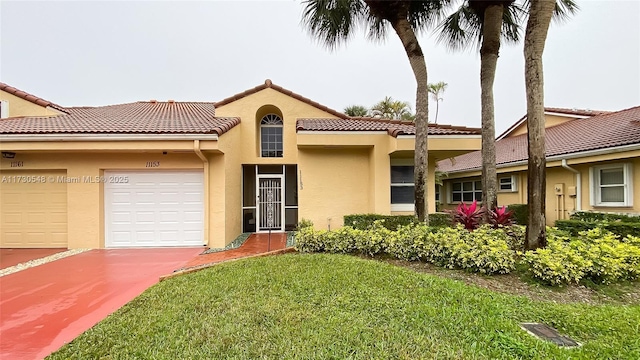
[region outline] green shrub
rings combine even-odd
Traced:
[[[571,214],[570,219],[591,222],[605,222],[603,221],[612,222],[635,223],[640,223],[640,215],[635,215],[616,214],[596,212],[586,211],[578,211]]]
[[[296,233],[296,243],[295,247],[297,251],[304,252],[321,252],[325,251],[325,246],[327,238],[329,231],[325,230],[315,230],[312,226],[308,226],[299,229]]]
[[[344,215],[344,225],[352,227],[356,229],[365,230],[371,229],[375,221],[384,220],[383,225],[387,229],[395,231],[400,226],[405,226],[411,224],[415,224],[419,223],[418,219],[413,215],[392,215],[370,214],[356,214],[352,215]]]
[[[472,233],[461,226],[453,228],[441,228],[426,234],[422,250],[419,254],[419,258],[432,263],[449,268],[459,268],[488,274],[501,273],[508,273],[515,268],[515,252],[510,248],[509,237],[504,229],[493,229],[485,224]]]
[[[640,235],[640,223],[614,222],[609,222],[605,221],[601,222],[589,222],[581,220],[556,220],[555,227],[562,230],[568,231],[571,235],[576,236],[581,232],[591,230],[597,228],[602,228],[611,232],[621,237],[625,237],[629,235],[639,237]]]
[[[394,233],[385,227],[383,220],[376,220],[370,230],[365,230],[363,235],[355,239],[355,247],[358,252],[368,255],[373,256],[377,254],[385,252],[387,248],[387,244]]]
[[[429,214],[429,226],[434,227],[439,227],[452,226],[453,222],[452,218],[450,213],[441,212],[437,212],[435,213]]]
[[[326,237],[324,241],[325,251],[332,253],[351,253],[355,252],[357,248],[356,245],[360,238],[366,236],[365,231],[348,227],[343,227],[333,231],[326,233]]]
[[[302,218],[298,223],[296,228],[296,232],[297,231],[301,229],[309,227],[313,227],[314,225],[312,221],[307,219]]]
[[[530,265],[530,270],[536,278],[554,285],[566,283],[577,283],[583,278],[588,278],[597,282],[607,283],[620,280],[634,280],[640,277],[640,240],[632,236],[621,240],[614,234],[600,228],[580,232],[577,237],[571,237],[565,232],[556,230],[547,232],[548,247],[528,252],[523,256],[523,261]]]
[[[587,259],[591,261],[593,265],[587,270],[587,276],[591,279],[597,282],[608,283],[619,280],[635,280],[640,274],[640,248],[635,243],[635,238],[625,242],[620,241],[618,237],[612,233],[598,228],[580,234],[580,240],[587,244],[583,256]]]
[[[527,225],[528,223],[528,205],[526,204],[512,204],[507,206],[508,211],[512,212],[513,216],[513,219],[516,224],[523,225]]]
[[[416,261],[421,259],[422,251],[428,234],[434,229],[423,224],[410,224],[408,225],[399,227],[394,236],[390,237],[387,242],[387,252],[391,255],[399,259],[410,261]]]
[[[580,246],[584,246],[584,243],[570,242],[568,237],[566,238],[560,237],[553,234],[547,234],[547,247],[524,253],[522,260],[529,265],[529,270],[535,278],[552,285],[556,285],[570,283],[578,283],[584,276],[588,268],[592,266],[590,262],[582,257]]]

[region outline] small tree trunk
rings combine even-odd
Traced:
[[[481,57],[481,69],[480,73],[481,83],[481,97],[482,139],[482,199],[484,206],[488,209],[494,209],[497,205],[497,183],[495,139],[494,99],[493,94],[493,88],[500,46],[500,40],[502,23],[502,19],[504,8],[502,4],[492,4],[485,8],[482,46],[480,51]],[[485,221],[490,216],[489,212],[485,212]]]
[[[525,33],[524,49],[525,65],[525,80],[527,100],[528,157],[528,201],[529,223],[527,227],[525,249],[530,250],[547,246],[546,235],[546,220],[545,216],[546,182],[545,133],[544,94],[543,68],[542,57],[550,23],[555,6],[555,0],[531,0],[530,5],[529,18]]]
[[[436,112],[435,117],[434,124],[437,124],[439,109],[439,100],[436,100]]]
[[[427,180],[428,172],[428,89],[427,68],[424,56],[415,33],[411,27],[406,17],[398,17],[390,23],[402,42],[412,68],[417,84],[415,125],[416,129],[416,135],[414,157],[415,199],[415,208],[416,214],[419,220],[428,223],[428,184]]]

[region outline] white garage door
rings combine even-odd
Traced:
[[[151,247],[174,246],[202,246],[204,242],[204,210],[203,171],[104,171],[105,186],[105,247]]]

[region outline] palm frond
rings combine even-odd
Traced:
[[[440,0],[438,1],[428,0],[426,1],[410,1],[408,15],[408,19],[414,31],[418,32],[423,31],[435,25],[446,17],[446,12],[452,5],[455,2],[451,0]]]
[[[446,18],[436,28],[437,34],[437,42],[445,44],[449,48],[453,50],[459,50],[476,46],[479,46],[482,33],[482,25],[480,17],[465,3],[454,12]]]
[[[501,40],[506,43],[510,43],[514,44],[520,41],[522,33],[522,20],[524,19],[526,11],[518,4],[512,3],[511,5],[504,8],[503,15],[503,21],[501,33]]]
[[[357,29],[364,24],[367,19],[367,14],[366,7],[361,0],[305,0],[303,14],[301,22],[313,37],[325,44],[328,48],[333,49],[350,38]]]
[[[579,10],[579,6],[577,4],[574,0],[556,0],[556,6],[554,12],[553,18],[554,22],[562,22],[566,21]]]

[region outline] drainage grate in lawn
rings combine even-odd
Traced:
[[[557,330],[545,324],[539,323],[523,323],[520,324],[522,328],[532,335],[533,335],[544,340],[552,342],[557,345],[561,347],[578,347],[582,345],[577,342],[569,337],[565,335],[560,334]]]

